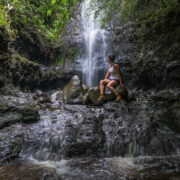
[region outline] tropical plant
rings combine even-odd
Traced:
[[[32,0],[1,0],[0,7],[0,26],[4,26],[14,28],[18,28],[25,27],[33,29],[40,33],[41,33],[54,42],[63,31],[66,24],[72,14],[73,8],[75,8],[76,4],[82,0],[38,0],[40,1]]]
[[[177,4],[180,4],[179,0],[159,0],[161,1],[153,0],[92,0],[91,7],[91,8],[96,10],[96,14],[101,14],[101,24],[102,26],[106,25],[108,21],[112,20],[114,16],[119,16],[120,21],[122,22],[126,22],[129,20],[143,19],[145,17],[149,16],[149,14],[157,14],[167,9],[173,8],[177,6]],[[103,13],[99,12],[103,11]]]

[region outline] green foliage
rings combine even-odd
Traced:
[[[101,14],[101,21],[101,25],[104,26],[106,25],[108,21],[112,20],[115,15],[120,17],[120,21],[122,22],[126,22],[129,20],[133,20],[140,21],[138,20],[146,19],[151,13],[151,15],[155,15],[168,10],[175,7],[180,4],[179,0],[158,0],[160,1],[154,0],[92,0],[91,9],[95,9],[97,15]],[[101,13],[100,12],[104,11]]]
[[[5,7],[1,6],[0,7],[0,13],[1,11],[0,16],[0,26],[6,26],[8,23],[7,17],[5,11]]]
[[[0,26],[4,26],[14,28],[20,28],[24,27],[35,30],[40,33],[42,34],[52,41],[55,41],[63,31],[66,24],[70,17],[71,17],[73,8],[75,8],[76,4],[82,0],[37,0],[39,1],[33,0],[1,0],[0,7]]]
[[[66,52],[68,52],[66,54],[62,54],[56,57],[56,63],[59,65],[65,64],[67,62],[73,63],[77,58],[78,54],[78,48],[76,47],[71,47],[67,50],[66,48]]]
[[[6,30],[9,36],[9,37],[11,40],[14,39],[15,35],[16,37],[16,31],[11,29],[10,27],[11,19],[9,13],[12,8],[13,7],[9,4],[8,3],[5,7],[4,5],[1,1],[0,3],[0,27],[4,27]]]

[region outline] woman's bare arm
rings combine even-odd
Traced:
[[[109,73],[110,68],[109,68],[107,73],[106,74],[105,79],[108,79],[110,72]]]
[[[118,64],[115,64],[114,67],[118,75],[118,77],[120,81],[120,83],[122,83],[122,79],[120,71],[119,66]]]

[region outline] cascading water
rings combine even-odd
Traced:
[[[109,36],[109,32],[104,29],[100,29],[98,22],[98,18],[95,18],[95,13],[93,10],[89,10],[89,5],[90,7],[91,0],[85,0],[82,6],[82,13],[81,11],[82,18],[83,34],[82,32],[83,40],[83,50],[81,54],[79,59],[81,64],[82,72],[82,82],[90,87],[98,85],[100,79],[104,78],[106,66],[107,65],[106,61],[106,57],[109,52],[110,54],[110,50],[109,43],[107,43]]]

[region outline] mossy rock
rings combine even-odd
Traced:
[[[97,104],[98,103],[97,100],[98,99],[100,94],[100,90],[99,87],[92,87],[94,88],[90,88],[87,93],[88,93],[88,96],[90,100],[93,104]]]
[[[32,123],[38,121],[40,119],[39,112],[39,106],[37,105],[22,105],[20,106],[16,106],[18,107],[12,106],[6,107],[4,106],[2,110],[1,108],[0,115],[0,129],[9,125],[12,124],[19,122],[28,123]]]
[[[81,104],[82,92],[82,85],[80,80],[78,76],[76,74],[75,77],[74,75],[68,84],[67,84],[63,90],[63,99],[64,103],[71,104]]]
[[[88,92],[89,88],[87,85],[83,84],[82,85],[82,91],[84,96],[87,92]]]
[[[88,96],[90,100],[93,104],[98,104],[100,103],[96,100],[98,99],[100,95],[100,91],[99,87],[92,87],[94,88],[90,88],[87,93],[88,93]],[[106,87],[105,86],[105,90],[104,94],[105,98],[104,97],[104,102],[109,101],[115,100],[116,96]],[[120,95],[124,100],[128,100],[128,92],[126,88],[121,88],[123,87],[120,86],[116,87],[116,89]]]

